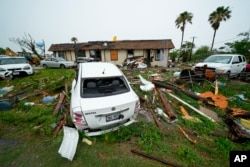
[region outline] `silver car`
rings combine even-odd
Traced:
[[[45,68],[70,68],[75,67],[75,62],[71,61],[68,61],[61,57],[53,57],[49,58],[46,58],[40,62],[41,66],[43,66]]]

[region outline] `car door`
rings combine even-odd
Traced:
[[[233,58],[231,68],[231,73],[232,75],[236,75],[240,73],[242,68],[242,61],[241,57],[237,55],[238,56],[233,56]]]
[[[45,58],[44,64],[48,66],[49,67],[51,67],[51,58],[47,58],[46,60]]]
[[[51,65],[51,67],[59,67],[59,64],[57,59],[56,58],[52,58]]]

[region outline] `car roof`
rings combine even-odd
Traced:
[[[81,63],[80,65],[79,72],[81,76],[81,78],[88,78],[103,77],[118,76],[122,76],[123,74],[119,68],[115,65],[113,63],[105,62],[89,62],[87,63]]]
[[[212,55],[210,56],[242,56],[244,55],[236,54],[214,54]]]

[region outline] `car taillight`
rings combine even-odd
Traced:
[[[76,125],[83,126],[87,126],[87,123],[85,119],[82,114],[78,113],[73,113],[73,123]]]

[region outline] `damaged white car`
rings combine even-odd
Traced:
[[[84,131],[87,136],[95,136],[119,129],[120,126],[126,126],[131,124],[134,122],[139,110],[140,106],[139,98],[130,86],[125,76],[119,68],[115,65],[111,63],[103,62],[90,62],[88,63],[80,63],[77,70],[76,75],[72,83],[71,97],[70,112],[72,120],[76,128],[80,131]]]

